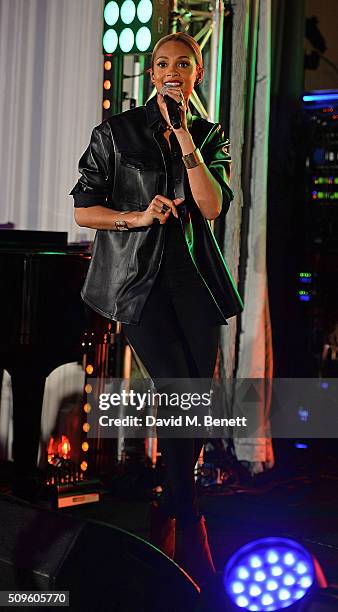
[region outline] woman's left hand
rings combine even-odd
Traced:
[[[175,133],[179,133],[183,131],[188,132],[186,112],[188,107],[182,91],[180,87],[167,87],[163,86],[158,96],[158,102],[162,110],[168,124],[171,125],[168,113],[167,107],[164,100],[164,94],[169,96],[176,101],[179,106],[180,113],[181,119],[181,128],[177,129],[172,128]]]

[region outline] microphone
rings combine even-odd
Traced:
[[[172,98],[168,95],[164,94],[164,101],[167,107],[170,122],[174,129],[178,129],[181,128],[181,123],[180,108],[178,103]],[[166,88],[174,87],[168,83],[161,89],[164,93],[165,89]]]

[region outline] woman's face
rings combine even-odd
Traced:
[[[159,93],[165,83],[170,82],[177,85],[183,92],[185,99],[188,99],[192,92],[196,81],[200,75],[200,71],[197,66],[195,57],[191,49],[182,42],[172,41],[168,41],[159,47],[155,56],[151,76],[152,81]]]

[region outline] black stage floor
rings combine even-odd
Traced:
[[[202,497],[200,504],[207,521],[210,543],[217,571],[222,569],[229,556],[242,545],[258,537],[278,536],[289,537],[297,540],[316,556],[322,566],[329,583],[338,583],[338,491],[337,482],[324,481],[316,483],[297,483],[293,490],[287,487],[265,493],[253,494],[244,492],[231,495],[216,494]],[[148,503],[143,501],[128,501],[107,495],[100,503],[63,510],[77,517],[99,520],[125,529],[146,539],[148,535]]]
[[[221,571],[230,555],[242,545],[256,538],[272,536],[290,537],[300,542],[317,557],[330,584],[338,584],[338,460],[330,451],[326,454],[322,443],[320,452],[314,451],[301,459],[286,445],[280,454],[275,468],[253,478],[240,471],[231,471],[221,486],[200,487],[200,507],[207,520],[210,544],[217,570]],[[147,540],[149,531],[149,518],[148,514],[150,501],[149,490],[142,489],[142,474],[138,476],[135,470],[132,478],[126,474],[114,479],[112,488],[107,489],[100,502],[68,508],[59,511],[81,518],[95,519],[127,530]],[[9,487],[2,478],[1,491],[9,493]]]
[[[217,570],[221,571],[230,555],[242,545],[256,538],[272,536],[290,537],[300,542],[317,557],[330,584],[338,584],[338,461],[332,456],[315,456],[310,454],[299,466],[294,466],[288,470],[280,464],[259,476],[243,478],[243,474],[232,476],[221,486],[213,486],[201,489],[200,506],[207,521],[210,542]],[[131,492],[138,488],[131,487],[129,491],[110,493],[103,497],[102,501],[96,504],[74,507],[65,511],[79,517],[100,520],[125,529],[147,540],[149,527],[149,501],[140,499]]]

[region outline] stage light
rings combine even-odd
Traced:
[[[106,54],[110,54],[114,53],[118,45],[118,36],[115,30],[111,29],[108,29],[104,34],[103,39],[103,43],[104,51]]]
[[[138,5],[137,10],[137,14],[138,18],[141,23],[146,23],[151,19],[153,11],[152,2],[149,0],[141,0]]]
[[[311,101],[317,102],[321,102],[338,100],[338,93],[334,93],[330,94],[319,94],[307,95],[303,95],[303,101],[306,102],[313,102]]]
[[[121,19],[124,24],[129,24],[134,20],[136,13],[136,8],[135,3],[131,0],[125,0],[122,5],[120,11]]]
[[[104,19],[107,24],[107,25],[112,26],[118,21],[119,17],[120,10],[119,9],[118,3],[114,1],[109,1],[106,5],[104,11]]]
[[[134,44],[134,34],[131,28],[124,28],[121,33],[119,37],[119,45],[121,50],[125,53],[129,53],[131,50]]]
[[[286,553],[283,560],[285,565],[291,566],[294,565],[296,560],[293,554],[291,553]]]
[[[283,578],[283,583],[287,586],[291,586],[295,584],[296,580],[294,576],[295,575],[290,574],[286,574]]]
[[[278,589],[278,583],[274,580],[268,580],[266,584],[266,587],[268,591],[273,591]]]
[[[108,110],[110,108],[111,104],[109,100],[107,99],[106,98],[103,102],[103,106],[105,110]]]
[[[308,272],[300,272],[299,275],[299,281],[303,284],[311,284],[312,282],[312,273]]]
[[[138,2],[131,0],[112,2],[106,2],[104,13],[103,54],[150,53],[157,41],[169,32],[169,0],[162,0],[159,2],[153,2],[150,0],[141,0]]]
[[[249,562],[252,568],[257,568],[262,566],[262,562],[260,558],[256,556],[254,556],[250,558]]]
[[[305,301],[307,302],[311,300],[311,294],[308,292],[310,291],[300,290],[298,292],[298,296],[300,301]]]
[[[267,555],[267,559],[268,563],[273,564],[274,564],[279,561],[279,555],[275,552],[277,551],[271,550]]]
[[[238,578],[242,579],[243,580],[247,579],[249,577],[249,573],[246,567],[241,567],[239,568],[238,569]]]
[[[150,47],[151,41],[151,33],[148,27],[141,27],[138,31],[136,35],[136,45],[139,50],[144,52]]]
[[[292,540],[284,538],[264,538],[250,543],[242,547],[230,558],[224,571],[223,583],[228,596],[236,607],[247,610],[268,611],[279,610],[294,606],[312,589],[315,583],[317,567],[310,554],[299,544]]]

